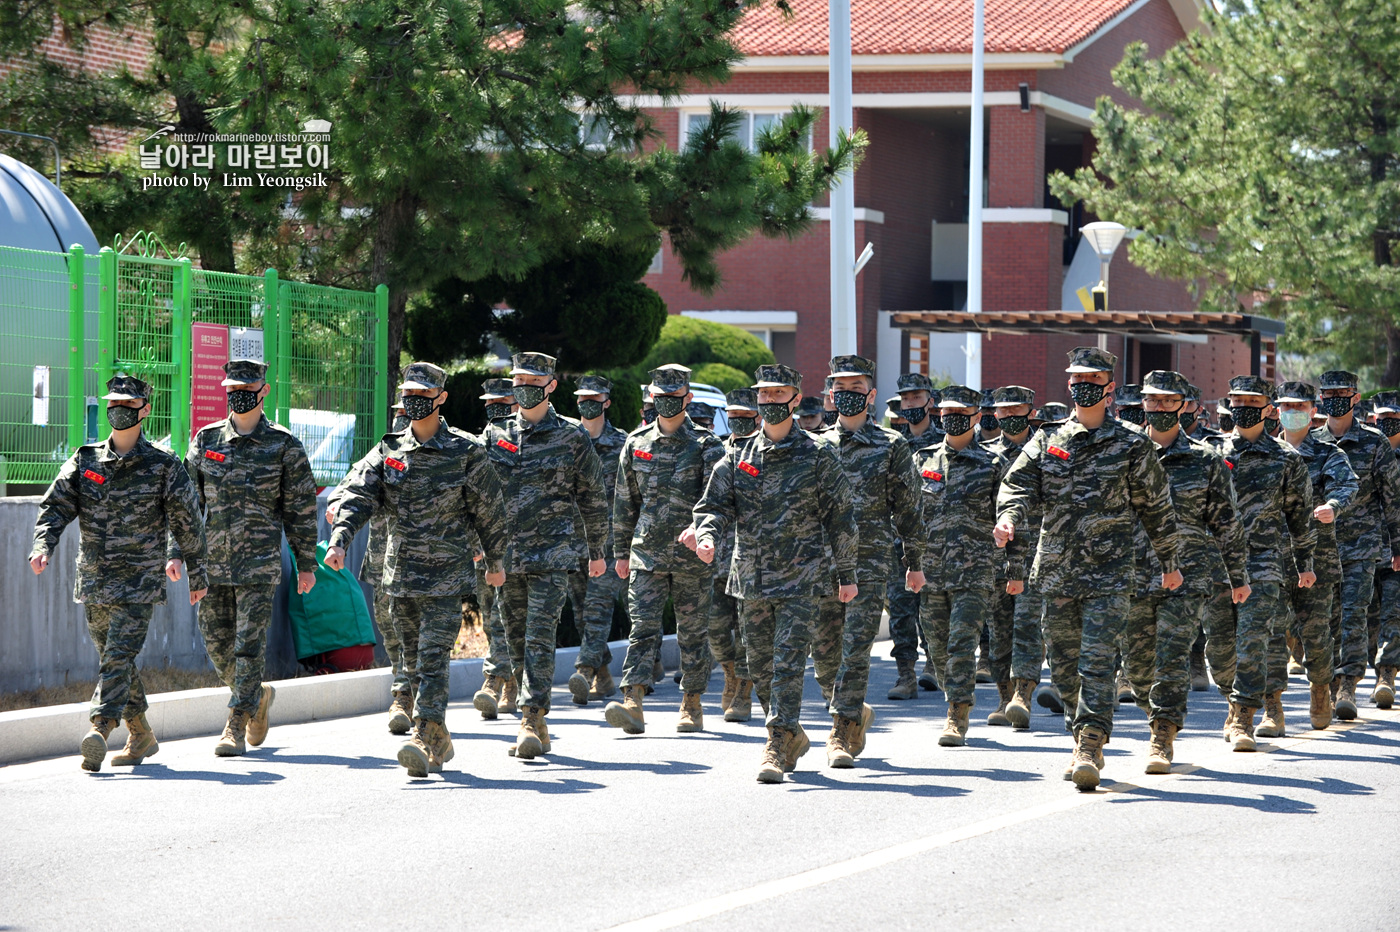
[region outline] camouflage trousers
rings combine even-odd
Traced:
[[[1190,684],[1190,653],[1201,624],[1207,597],[1194,594],[1138,596],[1132,599],[1127,622],[1120,645],[1124,669],[1137,699],[1137,704],[1148,715],[1149,721],[1165,720],[1184,728]]]
[[[445,725],[445,714],[449,698],[449,677],[451,652],[462,625],[462,596],[391,597],[392,624],[404,632],[411,632],[416,636],[418,688],[415,700],[414,717]]]
[[[575,666],[597,668],[610,665],[612,658],[608,645],[608,637],[611,631],[615,604],[628,582],[616,576],[615,561],[608,560],[603,576],[591,579],[585,570],[570,575],[569,586],[576,630],[580,637],[580,646]]]
[[[1005,593],[1006,579],[997,579],[992,594],[992,607],[984,637],[986,654],[994,683],[1010,680],[1013,651],[1014,622],[1016,597]]]
[[[949,703],[973,703],[975,699],[976,654],[982,630],[989,622],[993,608],[991,591],[977,589],[926,590],[922,596],[921,621],[930,650],[929,658],[937,663],[936,669],[943,671],[941,683]]]
[[[1376,575],[1376,595],[1372,602],[1377,614],[1377,648],[1375,666],[1400,667],[1400,575],[1387,567],[1378,567]]]
[[[741,628],[750,671],[760,702],[767,710],[766,725],[795,731],[799,726],[806,661],[812,635],[817,619],[817,599],[806,597],[741,600]]]
[[[134,718],[149,709],[145,689],[136,666],[136,659],[144,645],[154,607],[151,603],[96,604],[86,603],[84,607],[89,633],[99,655],[99,676],[90,704],[90,719],[104,718]]]
[[[1374,564],[1368,561],[1343,562],[1340,606],[1334,609],[1334,615],[1339,618],[1335,674],[1361,678],[1366,673],[1369,641],[1367,615],[1373,594]]]
[[[510,653],[500,606],[500,589],[486,584],[484,577],[484,561],[478,561],[476,565],[477,584],[476,595],[484,633],[488,641],[488,655],[483,661],[483,675],[509,679],[514,676]]]
[[[499,594],[500,612],[509,646],[511,664],[521,683],[519,706],[537,707],[549,712],[554,674],[557,622],[568,592],[568,573],[564,571],[507,573],[506,581]]]
[[[1202,618],[1202,634],[1205,638],[1204,651],[1211,677],[1221,694],[1228,699],[1233,681],[1235,665],[1234,622],[1234,607],[1231,588],[1225,584],[1217,584],[1207,598]],[[1209,637],[1211,630],[1223,632],[1220,637]]]
[[[824,694],[832,689],[841,663],[842,645],[842,633],[845,621],[845,607],[834,594],[818,597],[817,620],[813,630],[809,649],[813,664],[815,677]]]
[[[392,600],[379,586],[376,590],[374,605],[375,619],[379,624],[386,652],[390,661],[393,675],[391,693],[396,696],[405,694],[412,695],[418,687],[417,630],[403,631],[393,616],[391,605]]]
[[[231,692],[229,708],[255,714],[260,703],[265,660],[266,632],[271,619],[275,586],[265,585],[212,585],[198,607],[197,617],[207,652],[221,679]]]
[[[734,662],[735,674],[738,679],[750,679],[749,671],[740,628],[740,601],[726,592],[728,579],[716,577],[713,581],[709,641],[712,655],[716,663]]]
[[[1299,588],[1295,575],[1290,577],[1286,590],[1293,617],[1288,629],[1303,645],[1303,656],[1298,658],[1305,668],[1310,683],[1329,684],[1334,676],[1334,644],[1330,626],[1333,602],[1337,588],[1335,583],[1325,584],[1321,581],[1307,589]],[[1287,682],[1288,647],[1282,625],[1276,625],[1268,651],[1268,677],[1270,684]]]
[[[1270,680],[1268,658],[1269,644],[1276,627],[1286,631],[1288,606],[1284,599],[1282,586],[1276,582],[1253,583],[1250,597],[1243,603],[1233,606],[1233,612],[1220,611],[1218,606],[1206,612],[1207,656],[1212,658],[1212,675],[1221,691],[1233,702],[1248,708],[1261,709],[1265,693],[1286,687],[1286,664],[1283,677],[1274,682]],[[1222,592],[1211,598],[1230,600],[1229,588],[1220,586]],[[1233,644],[1233,657],[1226,648]]]
[[[1116,703],[1115,661],[1129,613],[1130,597],[1123,592],[1089,598],[1058,597],[1047,594],[1044,598],[1045,633],[1048,642],[1051,677],[1065,704],[1066,729],[1076,734],[1088,724],[1111,734]]]
[[[1045,640],[1043,634],[1043,600],[1040,594],[1027,583],[1027,587],[1021,594],[1014,597],[1011,665],[1010,673],[1013,678],[1024,679],[1039,683],[1045,656]]]
[[[632,622],[621,683],[623,687],[652,684],[653,665],[663,637],[663,614],[668,599],[673,603],[680,657],[681,685],[682,692],[703,692],[706,688],[713,663],[709,642],[709,628],[713,579],[709,573],[660,573],[633,568],[629,580],[629,611]]]
[[[844,605],[834,596],[820,598],[818,622],[812,638],[811,653],[819,686],[832,692],[829,712],[859,721],[867,692],[871,651],[884,611],[886,588],[870,582],[860,584],[856,598]]]
[[[893,572],[887,582],[886,598],[893,659],[916,662],[923,633],[920,623],[920,594],[908,591],[903,573]],[[893,565],[903,566],[903,547],[901,543],[896,545]],[[927,643],[923,643],[924,651],[928,656]]]

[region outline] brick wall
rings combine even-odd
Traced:
[[[1151,56],[1157,57],[1186,35],[1168,0],[1152,0],[1143,7],[1078,54],[1073,61],[1060,70],[1040,72],[1039,90],[1092,108],[1100,96],[1108,95],[1121,105],[1131,105],[1132,101],[1112,84],[1111,71],[1121,61],[1125,47],[1131,42],[1142,41],[1147,43]]]

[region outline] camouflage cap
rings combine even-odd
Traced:
[[[1189,384],[1181,373],[1173,370],[1153,370],[1144,377],[1141,389],[1143,395],[1152,394],[1156,395],[1169,394],[1177,394],[1186,397]]]
[[[654,369],[649,373],[651,381],[649,386],[653,394],[666,394],[687,391],[692,370],[679,364],[667,364]]]
[[[393,411],[397,414],[404,412],[403,398],[400,396],[394,403],[392,407]]]
[[[753,389],[742,388],[730,391],[726,395],[726,410],[740,409],[758,412],[757,395]]]
[[[686,406],[686,413],[690,418],[713,419],[716,410],[710,405],[702,402],[692,402]]]
[[[941,401],[942,395],[941,390],[935,388],[930,390],[930,399],[935,405]]]
[[[980,408],[990,408],[995,406],[994,394],[994,390],[986,389],[981,392]]]
[[[649,385],[643,385],[641,386],[643,405],[653,404],[652,392]]]
[[[1064,371],[1068,373],[1105,372],[1113,372],[1118,359],[1115,355],[1097,347],[1080,346],[1066,353],[1070,364]]]
[[[1343,370],[1330,370],[1322,373],[1319,384],[1319,390],[1340,389],[1357,389],[1359,384],[1358,376],[1354,373]]]
[[[1360,399],[1355,402],[1353,409],[1354,416],[1363,419],[1373,413],[1370,400]]]
[[[398,386],[398,390],[423,390],[440,389],[445,386],[446,375],[443,369],[433,364],[424,362],[415,362],[406,367],[402,372],[403,382]]]
[[[1142,405],[1143,385],[1135,383],[1130,383],[1122,386],[1115,391],[1114,400],[1118,407],[1133,407]]]
[[[929,377],[920,373],[906,373],[899,376],[896,388],[896,392],[920,391],[918,390],[933,392],[933,386]]]
[[[557,358],[543,353],[531,352],[525,352],[512,355],[512,367],[509,371],[508,375],[529,375],[555,377]]]
[[[108,392],[101,397],[105,400],[149,400],[151,392],[150,384],[136,377],[124,374],[117,374],[108,380],[106,384]]]
[[[820,415],[823,413],[824,409],[821,398],[817,396],[805,396],[801,400],[796,412],[796,416],[801,417],[806,417]]]
[[[1200,402],[1202,394],[1201,389],[1197,386],[1188,382],[1186,386],[1187,390],[1185,394],[1187,401]]]
[[[1279,388],[1275,401],[1280,402],[1291,402],[1316,403],[1317,397],[1316,392],[1312,385],[1299,381],[1289,381],[1283,383]]]
[[[824,392],[830,392],[833,386],[835,377],[830,375],[825,378],[824,385]]]
[[[482,384],[483,393],[478,397],[482,400],[489,401],[505,398],[513,398],[514,392],[514,386],[511,380],[503,378],[486,379]]]
[[[755,389],[781,387],[790,387],[801,391],[802,376],[798,371],[788,366],[780,364],[760,365],[755,371],[755,382],[751,387]]]
[[[1216,413],[1218,417],[1229,417],[1233,418],[1233,413],[1228,404],[1227,400],[1223,399],[1217,403]]]
[[[265,381],[267,365],[260,361],[249,359],[236,359],[225,363],[223,369],[226,377],[221,382],[222,387],[238,384],[253,384]]]
[[[1034,405],[1035,391],[1024,386],[1012,385],[998,388],[993,393],[993,407],[1005,407],[1021,405]]]
[[[605,377],[596,375],[587,375],[580,378],[578,382],[578,390],[574,391],[575,396],[595,394],[605,394],[610,395],[612,390],[612,382]]]
[[[1049,423],[1059,423],[1068,420],[1070,413],[1069,408],[1065,404],[1052,402],[1044,405],[1040,410],[1039,415],[1042,420]]]
[[[834,356],[830,361],[830,378],[864,376],[873,380],[875,376],[875,362],[855,354]]]
[[[1229,383],[1229,391],[1230,395],[1241,394],[1251,394],[1260,395],[1272,400],[1275,394],[1274,386],[1260,376],[1248,375],[1240,375],[1231,379]]]
[[[1374,412],[1379,415],[1400,413],[1400,392],[1394,391],[1384,391],[1376,394],[1370,399]]]
[[[942,389],[939,407],[980,407],[981,399],[981,393],[974,389],[960,385],[949,385]]]
[[[893,415],[898,416],[902,406],[902,398],[898,394],[884,400],[888,411]]]

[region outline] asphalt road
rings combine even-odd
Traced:
[[[0,768],[0,929],[94,928],[609,929],[1115,929],[1400,929],[1400,892],[1391,833],[1400,810],[1400,714],[1364,708],[1359,722],[1322,733],[1306,731],[1306,686],[1297,680],[1285,696],[1291,735],[1261,744],[1262,754],[1232,754],[1218,734],[1225,707],[1217,692],[1195,693],[1172,775],[1144,775],[1147,728],[1141,711],[1121,705],[1100,792],[1081,795],[1060,778],[1072,745],[1058,718],[1038,709],[1029,733],[983,725],[995,687],[981,686],[967,748],[939,748],[942,694],[924,692],[915,702],[885,702],[895,665],[883,656],[872,667],[877,722],[856,770],[828,771],[821,741],[829,725],[809,674],[805,720],[814,748],[781,787],[755,782],[765,733],[760,722],[725,725],[708,693],[705,734],[676,735],[677,688],[667,679],[648,705],[648,734],[630,738],[604,725],[599,704],[579,710],[555,690],[554,755],[527,763],[507,756],[518,719],[483,722],[468,704],[448,712],[457,755],[443,775],[411,781],[393,759],[400,740],[388,735],[380,715],[272,729],[265,747],[233,760],[213,756],[214,737],[167,742],[147,765],[85,774],[75,757]]]

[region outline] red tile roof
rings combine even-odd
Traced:
[[[971,53],[972,0],[852,0],[853,55]],[[985,41],[988,53],[1044,52],[1060,53],[1075,45],[1130,5],[1134,0],[986,0]],[[828,0],[790,0],[796,16],[787,20],[770,4],[746,14],[733,34],[737,45],[747,56],[828,55]]]

